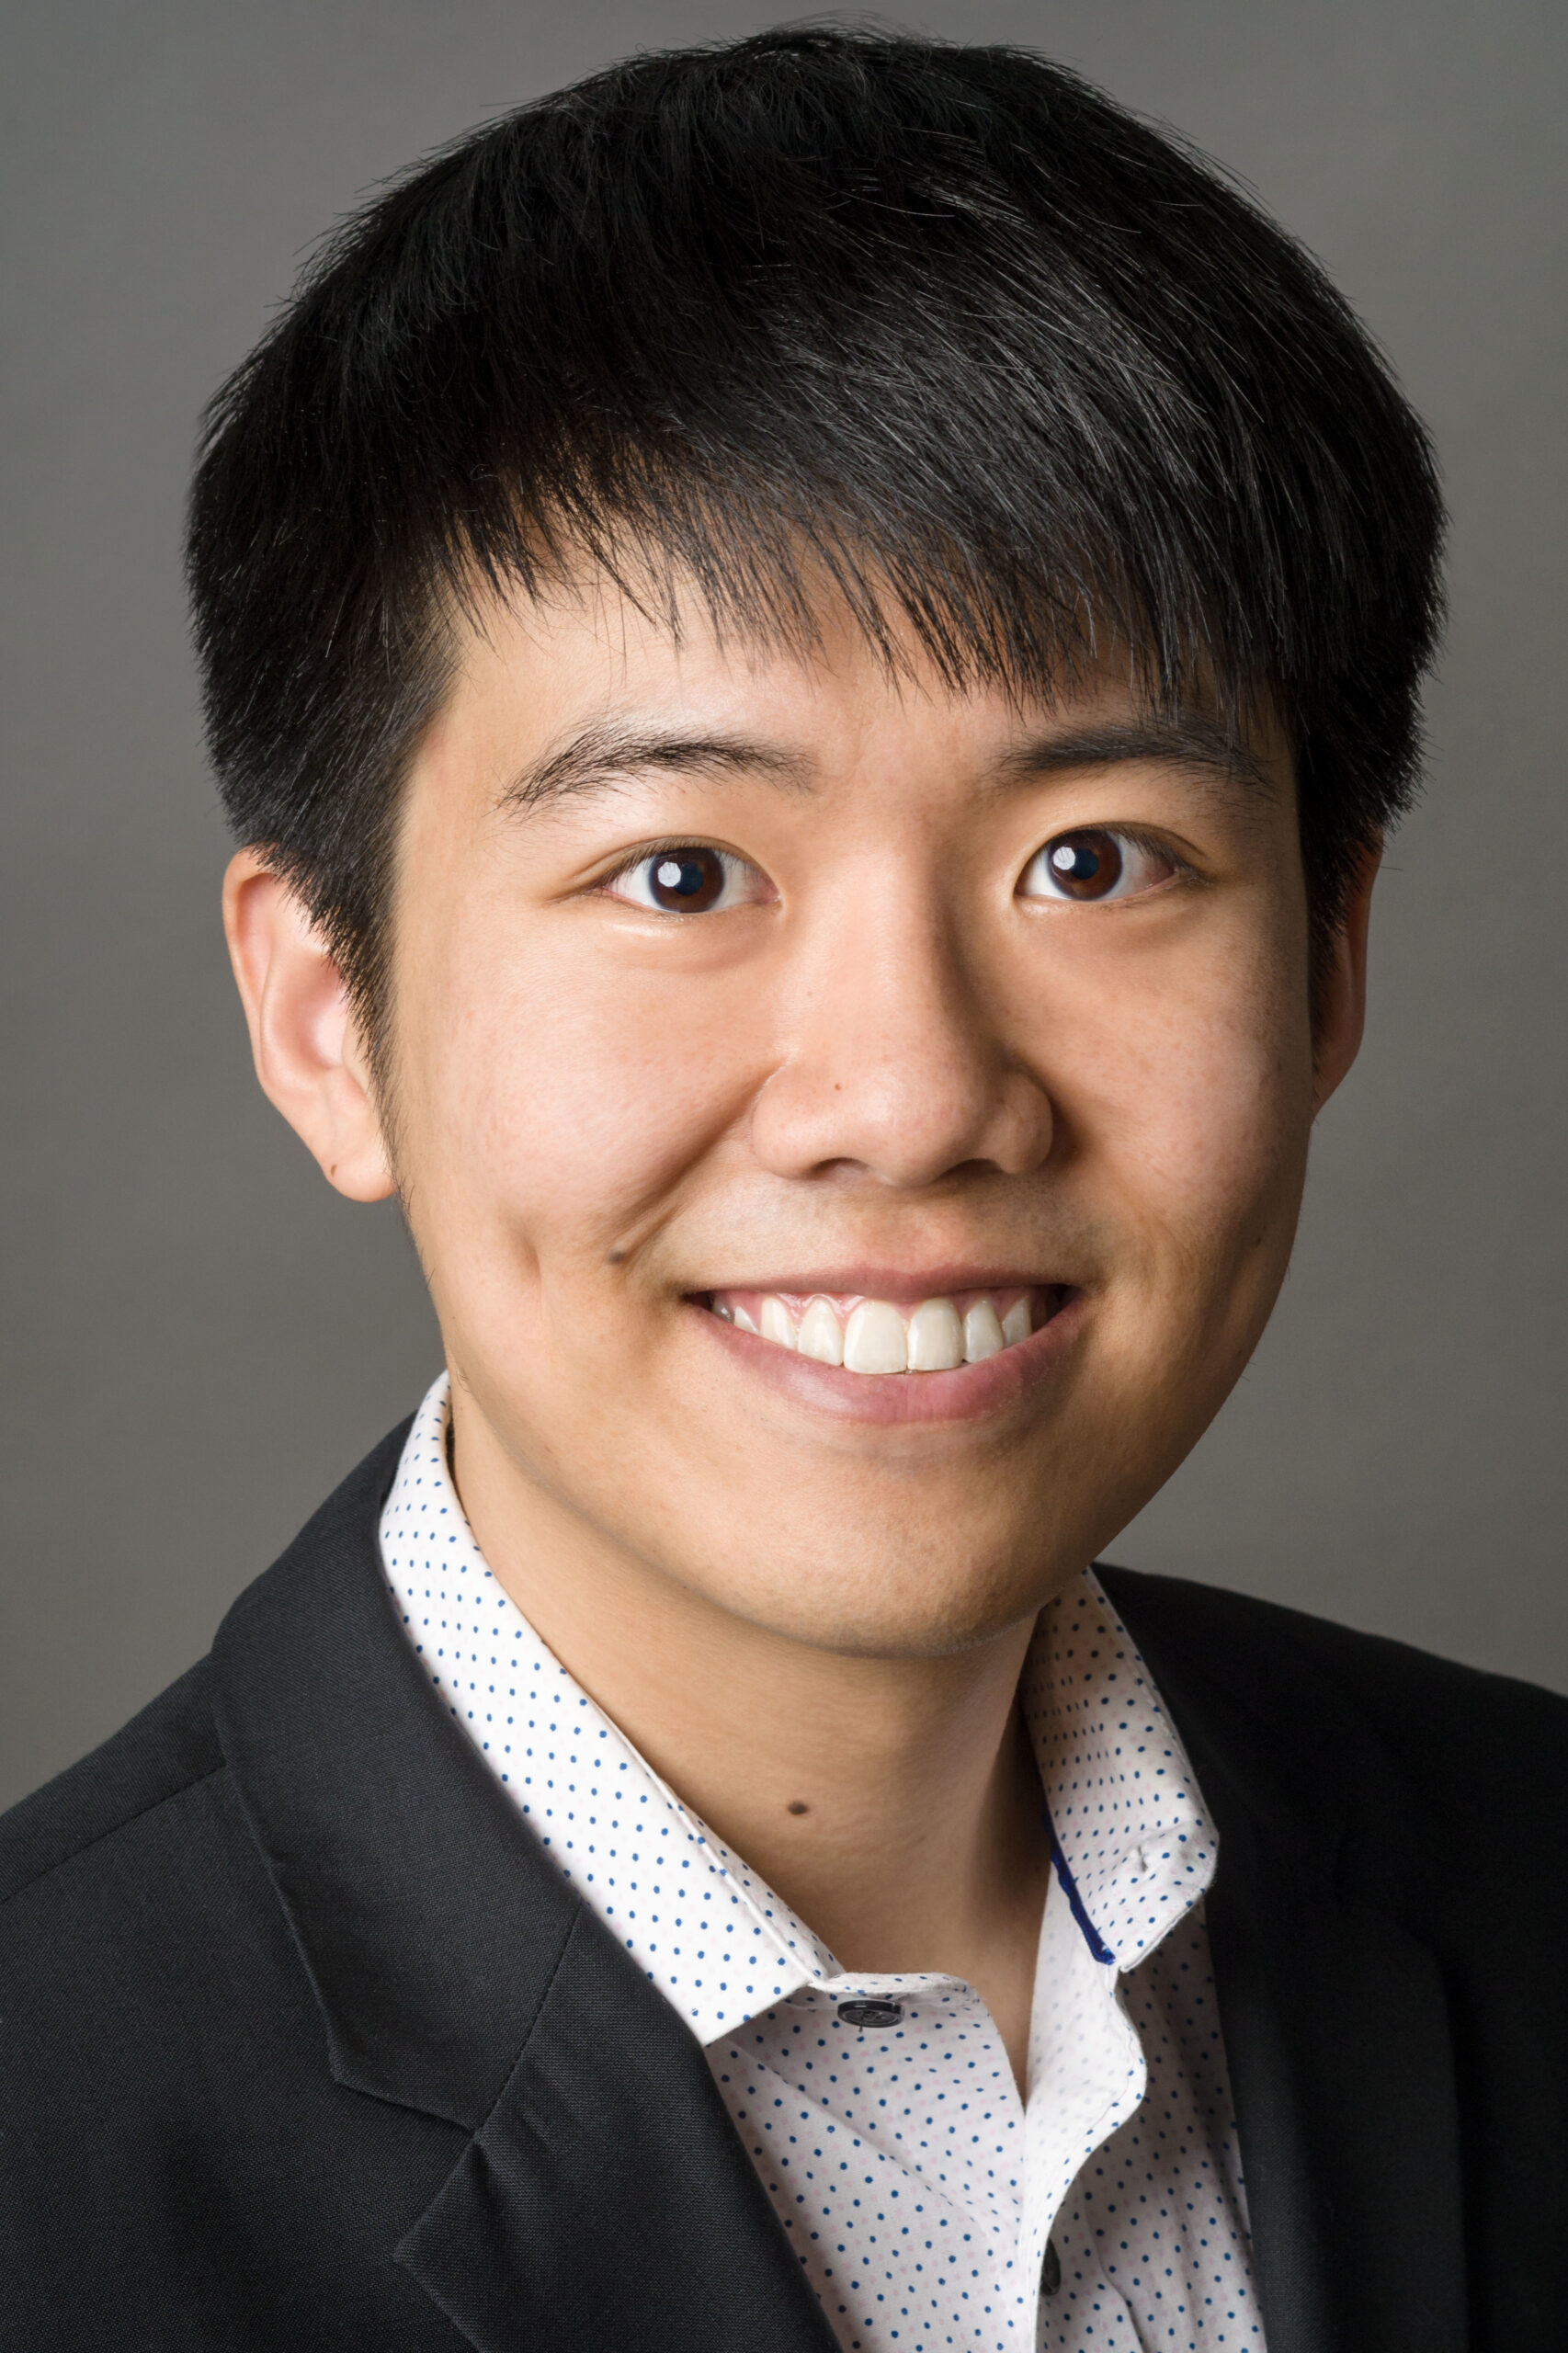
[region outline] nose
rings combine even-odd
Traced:
[[[862,892],[853,911],[843,904],[797,946],[785,995],[784,1051],[756,1099],[752,1119],[752,1149],[769,1172],[792,1177],[858,1173],[892,1188],[913,1189],[932,1185],[963,1166],[1022,1176],[1043,1165],[1052,1146],[1052,1111],[1044,1086],[1007,1046],[1006,1012],[948,915],[911,892],[903,904]]]

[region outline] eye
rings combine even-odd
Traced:
[[[613,894],[641,908],[676,914],[701,914],[754,902],[767,894],[767,886],[758,870],[734,854],[700,845],[679,844],[641,855],[603,886]]]
[[[1127,899],[1153,889],[1181,870],[1177,860],[1169,853],[1122,832],[1098,828],[1081,828],[1062,834],[1046,844],[1031,859],[1017,885],[1020,896],[1091,903]]]

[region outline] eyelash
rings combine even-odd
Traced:
[[[629,878],[662,860],[687,865],[698,858],[720,861],[724,872],[724,888],[727,892],[732,882],[751,874],[764,881],[761,870],[737,852],[687,836],[642,845],[595,887],[605,895],[617,895],[617,885],[624,885]],[[678,906],[660,907],[626,896],[624,902],[642,911],[675,915],[710,911],[710,905],[683,909]]]
[[[1021,898],[1055,904],[1109,904],[1149,896],[1176,880],[1196,881],[1197,871],[1163,839],[1130,826],[1085,825],[1067,828],[1042,844],[1027,861],[1016,891]],[[1171,870],[1159,881],[1125,892],[1119,891],[1129,850],[1159,861]],[[1117,860],[1108,886],[1096,892],[1089,886],[1100,879],[1098,866],[1108,845]],[[1027,891],[1024,884],[1037,870],[1061,887],[1051,890]],[[1074,844],[1081,846],[1075,853],[1067,847]],[[1081,890],[1072,887],[1077,881],[1086,886]]]
[[[1162,839],[1128,826],[1084,826],[1068,828],[1042,843],[1025,864],[1015,895],[1048,904],[1108,904],[1149,895],[1173,880],[1197,880],[1195,870]],[[700,914],[718,908],[733,882],[749,874],[767,881],[760,870],[735,851],[688,838],[672,837],[642,846],[595,887],[601,892],[614,897],[631,877],[664,859],[696,878],[688,893],[694,904],[661,905],[624,895],[624,903],[665,915]],[[1163,881],[1123,893],[1118,892],[1128,849],[1162,861],[1172,870]],[[1114,846],[1118,864],[1108,889],[1097,893],[1072,889],[1073,880],[1097,880],[1094,858],[1099,843]],[[698,865],[700,860],[717,861],[723,872],[720,889],[705,897]],[[1061,885],[1057,890],[1025,891],[1025,881],[1047,860],[1041,875]],[[1073,842],[1078,842],[1077,865],[1071,873],[1062,866],[1062,852]],[[676,888],[673,874],[667,888]]]

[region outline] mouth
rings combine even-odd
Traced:
[[[701,1295],[697,1302],[718,1319],[768,1347],[861,1378],[914,1381],[982,1364],[1022,1347],[1059,1315],[1075,1294],[1070,1285],[1016,1281],[927,1291],[886,1285],[879,1296],[864,1290],[798,1284],[767,1289],[719,1289]]]

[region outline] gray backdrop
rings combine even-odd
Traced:
[[[6,226],[4,874],[5,1641],[0,1661],[0,1800],[18,1794],[99,1738],[202,1650],[222,1610],[360,1452],[414,1402],[437,1362],[432,1322],[394,1213],[339,1201],[254,1087],[216,918],[223,842],[199,748],[176,557],[183,489],[199,405],[264,326],[309,242],[382,176],[477,120],[636,46],[717,37],[770,22],[773,10],[686,0],[11,0],[0,29]],[[1568,1601],[1561,1572],[1564,1084],[1561,1047],[1568,831],[1560,783],[1565,512],[1562,403],[1568,13],[1551,0],[929,0],[904,21],[958,36],[1029,40],[1195,135],[1312,244],[1369,321],[1437,434],[1454,514],[1452,632],[1431,708],[1429,797],[1396,843],[1378,896],[1369,1046],[1321,1128],[1306,1224],[1284,1301],[1254,1368],[1199,1453],[1115,1548],[1119,1558],[1256,1591],[1568,1690]]]

